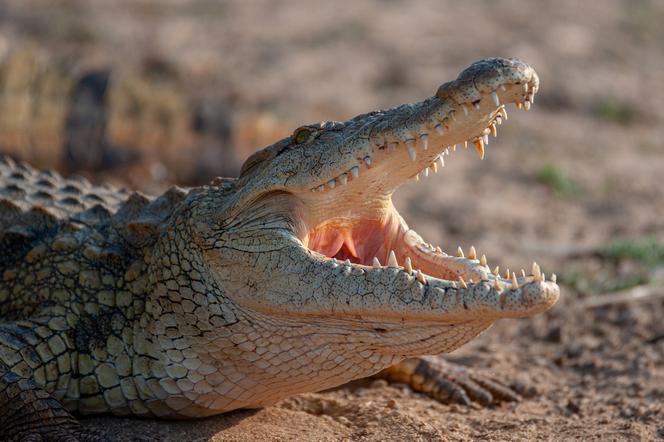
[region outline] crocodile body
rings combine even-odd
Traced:
[[[86,439],[71,412],[184,418],[206,416],[241,408],[261,407],[299,392],[318,391],[381,372],[388,378],[402,380],[440,399],[464,397],[465,391],[434,375],[441,362],[409,358],[451,352],[483,331],[499,318],[528,316],[545,311],[557,301],[559,290],[554,281],[546,281],[536,264],[530,275],[497,275],[475,251],[452,257],[424,242],[405,222],[391,204],[391,195],[404,181],[438,168],[438,162],[451,147],[468,139],[483,157],[488,133],[505,117],[505,103],[529,106],[539,85],[534,69],[515,59],[489,59],[473,64],[454,81],[442,85],[435,96],[421,102],[359,116],[342,123],[330,122],[299,127],[291,136],[249,157],[238,179],[216,179],[208,185],[187,190],[173,188],[157,198],[93,185],[82,179],[65,179],[53,172],[41,172],[6,158],[0,164],[0,319],[0,437],[18,439],[36,434],[57,440],[72,436]],[[502,387],[486,380],[483,390],[510,396]]]

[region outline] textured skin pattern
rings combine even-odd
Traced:
[[[452,351],[479,334],[500,317],[524,317],[547,310],[558,298],[558,286],[535,278],[520,278],[518,286],[506,290],[501,279],[468,258],[447,258],[479,275],[477,282],[465,284],[428,275],[418,277],[400,266],[374,267],[331,259],[304,246],[308,230],[341,209],[348,195],[312,192],[323,177],[334,177],[370,152],[376,156],[372,171],[364,171],[374,200],[360,197],[363,218],[393,210],[381,193],[412,166],[398,164],[393,157],[382,159],[383,148],[362,135],[382,130],[398,132],[431,111],[442,122],[459,108],[448,99],[435,97],[413,105],[360,116],[347,122],[308,126],[248,159],[238,180],[218,179],[206,186],[185,191],[174,187],[156,199],[107,187],[93,187],[84,180],[68,179],[4,159],[0,163],[0,378],[0,440],[43,434],[56,440],[79,437],[80,429],[68,412],[168,417],[176,418],[206,416],[244,407],[261,407],[298,392],[322,390],[390,368],[406,358]],[[511,84],[515,79],[538,85],[533,69],[514,60],[492,59],[460,75],[457,86],[444,85],[438,95],[450,95],[459,88],[482,108],[478,90],[485,84]],[[409,362],[383,374],[403,380],[439,399],[454,399],[439,372],[447,369],[432,361],[423,366]],[[484,112],[448,128],[454,138],[486,126]],[[477,385],[452,372],[471,391]],[[485,390],[500,392],[500,388],[484,383]],[[516,93],[506,88],[505,100]]]

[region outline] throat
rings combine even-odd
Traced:
[[[310,249],[320,253],[329,258],[335,258],[343,261],[348,260],[356,264],[371,265],[373,258],[377,257],[384,262],[390,251],[394,248],[399,238],[403,222],[397,213],[391,212],[387,216],[377,219],[331,219],[310,230],[304,240],[305,245]]]

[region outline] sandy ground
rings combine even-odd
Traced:
[[[56,10],[37,0],[0,2],[0,53],[32,38],[54,53],[75,53],[83,63],[107,62],[139,65],[147,53],[169,62],[197,89],[213,94],[232,94],[234,113],[266,112],[287,127],[324,119],[344,119],[372,109],[422,99],[474,60],[493,55],[522,57],[540,73],[541,91],[530,113],[513,110],[481,162],[473,152],[460,150],[447,159],[443,173],[403,187],[395,196],[395,203],[410,225],[429,241],[447,250],[474,245],[495,265],[517,269],[537,259],[547,273],[559,273],[564,297],[552,311],[531,320],[502,321],[482,336],[450,356],[451,360],[489,370],[524,394],[522,402],[484,409],[442,405],[401,386],[363,380],[331,391],[301,395],[257,411],[240,411],[200,421],[176,422],[98,417],[84,418],[84,425],[106,431],[118,440],[570,440],[664,440],[664,305],[661,282],[645,286],[649,298],[594,307],[590,303],[623,281],[637,275],[651,281],[662,281],[662,262],[645,265],[626,260],[607,260],[585,252],[618,239],[647,236],[664,241],[664,188],[660,182],[664,166],[664,90],[661,86],[664,72],[664,8],[661,2],[522,2],[360,1],[350,2],[260,1],[246,2],[60,1]],[[546,169],[567,176],[562,189],[541,176]],[[89,39],[83,45],[71,40],[73,30]]]

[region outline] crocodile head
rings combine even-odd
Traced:
[[[225,322],[233,331],[217,326],[218,344],[210,337],[206,342],[218,346],[219,364],[231,365],[258,386],[244,390],[245,397],[232,405],[219,405],[223,409],[264,404],[292,393],[329,387],[378,371],[406,357],[451,351],[471,339],[499,318],[529,316],[549,309],[560,296],[554,277],[548,281],[535,263],[529,272],[502,274],[488,268],[485,259],[474,251],[448,253],[430,245],[409,227],[392,204],[391,196],[402,184],[423,174],[441,172],[445,157],[468,143],[483,157],[489,138],[507,118],[505,106],[511,103],[529,110],[539,86],[538,76],[529,65],[514,59],[481,60],[463,71],[456,80],[443,84],[432,98],[390,109],[361,115],[344,122],[329,122],[299,127],[291,136],[254,154],[244,163],[239,179],[191,196],[196,233],[185,237],[196,239],[203,254],[197,267],[208,269],[214,280],[197,285],[219,293]]]

